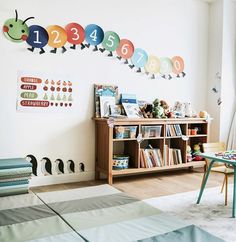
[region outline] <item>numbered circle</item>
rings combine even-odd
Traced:
[[[85,32],[82,26],[76,23],[70,23],[66,25],[65,29],[67,33],[67,41],[72,44],[80,44],[84,41],[85,37]]]
[[[160,73],[164,75],[170,74],[172,71],[172,61],[169,59],[171,58],[163,57],[161,58],[160,59]]]
[[[31,25],[29,28],[29,36],[26,41],[29,45],[35,48],[43,48],[46,44],[47,46],[48,40],[49,39],[48,32],[44,28],[38,25]]]
[[[148,60],[145,66],[145,70],[150,73],[153,74],[158,73],[160,70],[160,61],[157,57],[153,56],[149,56],[148,59]]]
[[[47,27],[47,31],[49,36],[48,45],[54,48],[58,48],[64,46],[67,41],[67,34],[65,29],[60,26],[56,25],[52,25],[52,26]]]
[[[148,60],[148,56],[146,52],[147,51],[142,50],[144,49],[139,48],[137,49],[135,49],[134,53],[131,59],[131,60],[133,64],[134,65],[139,68],[144,67]]]
[[[116,51],[118,56],[120,56],[125,59],[127,59],[131,57],[133,55],[134,51],[134,46],[132,42],[126,39],[122,39],[122,41],[121,39],[118,47]]]
[[[85,38],[87,42],[88,43],[92,45],[99,45],[103,40],[104,36],[104,32],[100,26],[93,24],[89,24],[91,25],[86,26],[85,31]]]
[[[172,68],[172,72],[177,75],[183,72],[184,68],[184,63],[183,59],[179,56],[174,56],[172,59],[172,66],[173,64]]]
[[[107,31],[105,34],[102,44],[105,49],[109,51],[113,51],[116,50],[120,42],[120,38],[119,37],[115,32],[111,31]]]

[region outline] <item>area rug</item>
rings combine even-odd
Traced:
[[[228,206],[224,206],[224,194],[220,194],[220,187],[217,187],[205,189],[202,198],[201,203],[197,205],[196,203],[199,191],[194,191],[172,195],[143,200],[147,203],[153,206],[158,208],[167,213],[183,220],[191,224],[194,224],[215,235],[223,239],[228,242],[236,242],[236,219],[232,218],[232,194],[233,186],[229,184],[228,197]]]

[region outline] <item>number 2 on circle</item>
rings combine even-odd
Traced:
[[[61,43],[61,39],[59,39],[60,34],[59,33],[57,30],[53,30],[51,33],[53,36],[55,33],[55,39],[54,37],[53,43],[57,44],[60,43]]]

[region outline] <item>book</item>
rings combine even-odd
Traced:
[[[121,103],[137,103],[136,95],[134,94],[121,94]]]
[[[94,84],[94,116],[97,117],[101,117],[100,108],[100,96],[108,96],[115,97],[115,103],[117,102],[118,98],[118,86],[114,85],[110,85]]]
[[[125,110],[126,114],[128,118],[143,118],[143,117],[142,113],[137,103],[122,103],[123,106]]]
[[[140,168],[145,168],[144,160],[142,148],[140,151]]]
[[[175,124],[174,126],[175,130],[177,136],[182,136],[182,133],[181,128],[179,124]]]
[[[100,116],[103,117],[108,117],[110,113],[110,106],[115,105],[115,97],[111,96],[100,96]]]

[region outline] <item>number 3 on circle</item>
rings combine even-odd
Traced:
[[[67,33],[67,40],[69,43],[77,45],[82,43],[84,41],[85,37],[85,32],[82,26],[76,23],[70,23],[66,25],[65,29]]]

